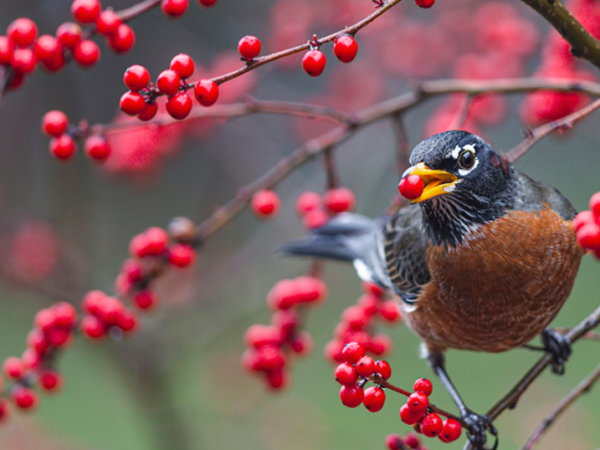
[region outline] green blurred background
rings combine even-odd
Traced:
[[[34,414],[16,414],[0,430],[0,449],[190,450],[195,449],[336,450],[382,448],[385,434],[411,431],[399,419],[397,411],[404,399],[390,393],[383,411],[373,415],[361,407],[351,411],[340,404],[331,366],[323,360],[321,348],[330,339],[341,311],[360,296],[360,284],[351,267],[335,263],[326,265],[325,277],[331,292],[328,302],[310,313],[306,327],[315,339],[315,351],[307,359],[294,361],[292,386],[283,393],[272,394],[240,367],[244,331],[250,324],[269,322],[264,296],[277,280],[305,273],[308,261],[282,260],[274,254],[277,245],[305,233],[293,209],[296,195],[307,189],[323,191],[326,182],[320,161],[310,162],[277,187],[284,204],[279,218],[263,224],[247,212],[205,245],[193,270],[169,274],[156,285],[163,303],[159,311],[143,319],[142,332],[124,341],[95,344],[79,339],[60,360],[66,383],[59,395],[44,398]],[[210,11],[192,3],[186,17],[174,22],[153,11],[133,22],[138,44],[127,56],[112,55],[102,43],[103,55],[99,66],[87,72],[71,66],[58,75],[34,74],[22,90],[5,96],[0,105],[0,246],[5,262],[0,265],[0,358],[21,354],[35,312],[57,300],[78,301],[87,289],[111,290],[131,236],[152,225],[165,226],[173,216],[185,215],[199,222],[237,191],[303,142],[296,130],[313,127],[313,121],[271,116],[252,116],[221,123],[212,122],[202,139],[187,138],[176,155],[145,176],[116,176],[93,166],[82,154],[68,164],[59,164],[47,154],[47,140],[39,131],[39,121],[46,110],[62,109],[75,121],[86,117],[91,123],[112,121],[123,89],[122,73],[132,62],[146,65],[154,76],[166,67],[172,55],[185,51],[206,66],[223,49],[234,49],[238,39],[245,34],[267,35],[274,2],[222,0]],[[588,197],[600,187],[598,179],[600,130],[597,112],[565,135],[544,140],[516,165],[526,173],[559,188],[579,210],[586,208]],[[335,151],[341,181],[356,192],[359,212],[372,216],[380,215],[396,192],[395,143],[391,125],[386,120],[364,129]],[[523,397],[516,410],[506,412],[498,421],[502,449],[516,448],[551,407],[599,363],[599,342],[578,342],[563,378],[545,373]],[[524,349],[490,356],[450,350],[447,366],[469,407],[483,413],[520,378],[538,357]],[[546,449],[589,449],[600,447],[600,395],[596,389],[571,408],[539,446]],[[267,66],[256,72],[255,98],[280,100],[325,99],[332,86],[330,74],[312,80],[299,71]],[[598,305],[600,265],[586,256],[570,299],[554,323],[558,326],[573,326]],[[68,0],[7,0],[0,3],[0,30],[14,18],[25,15],[36,20],[42,32],[51,32],[70,15]],[[419,340],[404,325],[386,330],[394,339],[392,382],[408,388],[416,378],[431,374],[418,355]],[[47,277],[36,279],[14,272],[14,240],[24,229],[33,235],[25,248],[34,263],[47,256],[46,236],[56,261]],[[507,150],[520,141],[522,127],[515,114],[520,97],[512,95],[510,116],[502,125],[483,131],[497,150]],[[439,100],[431,100],[406,116],[412,147],[421,139],[423,124]],[[407,91],[407,80],[386,75],[375,97],[377,101]],[[436,381],[432,401],[446,409],[454,406]],[[450,445],[429,439],[424,443],[431,448],[461,449],[462,440]],[[401,14],[425,15],[408,6]],[[367,69],[377,71],[376,60],[370,59]],[[116,10],[133,2],[115,1]],[[474,2],[457,0],[456,5],[467,7]],[[339,29],[331,26],[313,32]],[[365,76],[364,86],[374,82]]]

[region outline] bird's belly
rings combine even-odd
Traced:
[[[512,211],[506,216],[483,226],[469,235],[461,245],[452,248],[429,247],[426,260],[433,280],[425,286],[414,311],[405,315],[408,323],[431,349],[444,350],[448,347],[493,352],[504,351],[523,345],[542,331],[557,314],[571,291],[583,252],[577,245],[570,222],[564,220],[550,209],[537,212]]]

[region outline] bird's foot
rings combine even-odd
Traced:
[[[475,450],[480,450],[486,448],[485,445],[487,441],[487,430],[495,437],[495,441],[492,450],[496,450],[498,445],[498,434],[497,430],[490,419],[484,415],[479,415],[469,411],[461,417],[469,427],[468,438],[471,444]]]
[[[544,350],[553,356],[554,360],[552,364],[552,372],[561,375],[565,373],[565,363],[569,357],[572,351],[570,339],[548,326],[541,334],[542,341],[544,346]]]

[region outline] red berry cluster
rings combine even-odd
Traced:
[[[309,333],[300,329],[301,321],[298,311],[298,307],[320,304],[327,296],[327,286],[319,279],[307,276],[302,276],[295,279],[278,281],[269,293],[267,300],[269,306],[274,312],[270,326],[258,324],[252,326],[246,331],[245,340],[247,348],[242,357],[242,363],[247,370],[253,373],[263,373],[268,386],[273,389],[281,389],[289,384],[288,355],[289,351],[300,356],[307,355],[312,349],[314,343]]]
[[[7,389],[1,389],[2,382],[0,378],[0,390],[8,396],[19,409],[26,410],[35,408],[39,402],[37,394],[33,388],[36,383],[46,392],[54,392],[62,386],[62,375],[53,368],[53,358],[59,350],[66,348],[71,343],[74,328],[77,322],[77,313],[74,307],[66,302],[59,302],[37,313],[34,320],[34,327],[27,336],[27,348],[23,353],[21,358],[13,357],[6,358],[2,365],[3,374],[14,383]],[[0,398],[0,423],[7,418],[9,413],[9,406],[5,398]]]
[[[326,224],[332,214],[351,211],[355,208],[356,200],[354,193],[349,189],[344,187],[328,189],[324,196],[312,191],[308,191],[304,192],[298,196],[295,207],[297,215],[302,218],[304,226],[309,230],[318,228]]]
[[[391,375],[391,366],[385,361],[376,361],[365,353],[365,348],[357,342],[351,342],[346,344],[342,351],[342,355],[344,362],[337,366],[335,373],[335,378],[342,386],[339,393],[342,402],[346,407],[354,408],[362,403],[370,412],[378,412],[383,408],[386,398],[385,392],[381,385],[374,386],[364,389],[364,387],[371,376],[376,375],[385,380],[389,379]]]
[[[573,223],[576,233],[577,240],[580,246],[588,250],[592,251],[595,257],[600,260],[600,192],[596,192],[590,199],[589,205],[590,209],[581,212],[574,218]]]
[[[170,116],[179,120],[185,119],[191,112],[193,104],[187,90],[193,88],[196,100],[203,106],[212,106],[219,97],[219,87],[212,79],[203,79],[195,83],[188,84],[185,80],[193,75],[196,65],[190,56],[182,53],[177,55],[171,60],[170,69],[161,72],[157,78],[155,85],[150,82],[150,75],[147,69],[139,65],[129,66],[124,75],[124,83],[130,90],[123,94],[120,100],[120,106],[123,112],[132,116],[137,116],[140,120],[145,121],[153,119],[157,113],[158,106],[155,100],[159,96],[167,96],[166,109]]]
[[[84,133],[77,127],[69,127],[68,117],[62,111],[54,110],[46,113],[43,118],[41,127],[43,132],[52,138],[49,145],[50,152],[53,156],[62,161],[66,161],[72,158],[76,151],[76,145],[75,140],[81,138]],[[85,138],[84,149],[87,156],[95,162],[104,162],[111,153],[111,149],[105,137],[96,133]]]
[[[397,434],[390,434],[386,436],[385,441],[386,448],[389,450],[406,450],[410,449],[417,450],[427,450],[426,446],[422,445],[418,436],[412,433],[408,433],[403,437]]]
[[[426,436],[430,437],[434,437],[438,436],[443,442],[452,442],[459,438],[462,431],[462,426],[456,419],[450,418],[442,420],[438,414],[429,410],[429,397],[432,392],[432,383],[427,379],[417,379],[413,386],[414,392],[407,398],[407,402],[400,408],[400,416],[402,421],[409,425],[415,425],[417,430]]]
[[[334,333],[334,339],[325,346],[325,357],[332,362],[340,362],[344,360],[343,351],[347,343],[357,342],[368,352],[376,356],[386,355],[391,349],[392,343],[390,338],[384,334],[372,334],[372,321],[376,318],[380,318],[389,323],[396,323],[401,320],[400,310],[395,300],[384,300],[385,293],[382,289],[371,283],[363,283],[364,293],[360,298],[357,305],[346,308],[342,314],[342,320],[336,327]]]
[[[91,339],[100,339],[106,336],[108,332],[114,333],[118,336],[122,333],[128,333],[136,330],[138,324],[138,320],[136,315],[124,305],[122,301],[115,297],[111,297],[100,291],[90,291],[85,296],[82,303],[83,309],[87,314],[82,318],[80,326],[82,332]]]
[[[403,178],[402,179],[399,184],[399,193],[404,197],[410,200],[413,200],[421,196],[424,189],[424,182],[422,178],[416,175],[409,175]]]
[[[311,43],[311,49],[305,53],[302,59],[302,67],[305,72],[312,77],[316,77],[322,74],[325,68],[327,60],[325,55],[320,49],[320,44],[314,35]],[[358,51],[358,45],[352,35],[347,34],[343,34],[335,38],[333,50],[334,54],[338,60],[344,63],[351,63],[355,58]]]
[[[167,16],[175,18],[182,16],[187,10],[189,6],[189,0],[161,0],[161,8],[164,14]],[[205,7],[210,7],[214,5],[217,0],[198,0],[199,4]]]

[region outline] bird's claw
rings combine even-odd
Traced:
[[[489,431],[495,438],[495,442],[491,450],[496,450],[498,445],[497,430],[490,419],[484,415],[479,415],[469,411],[462,416],[463,421],[469,426],[468,438],[474,449],[479,450],[483,449],[487,441],[487,436],[486,432]]]
[[[552,366],[552,372],[561,375],[565,373],[565,363],[572,352],[570,339],[553,329],[549,327],[542,332],[541,336],[545,351],[552,355],[554,359]]]

